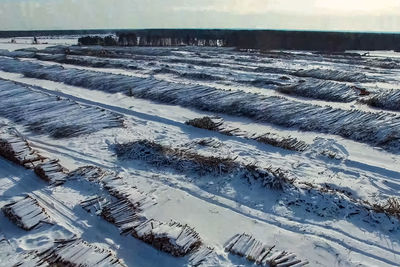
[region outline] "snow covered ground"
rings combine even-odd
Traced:
[[[0,157],[0,207],[14,207],[15,214],[24,214],[19,220],[35,225],[37,218],[47,218],[30,230],[24,230],[2,213],[0,217],[0,267],[19,263],[43,259],[44,255],[63,255],[76,264],[84,262],[89,266],[96,262],[103,266],[252,266],[260,253],[266,266],[278,263],[314,266],[400,266],[400,201],[400,113],[399,80],[400,62],[398,53],[372,53],[368,56],[276,51],[265,53],[238,51],[228,48],[182,47],[163,48],[151,47],[85,47],[73,46],[77,38],[39,39],[44,44],[32,45],[29,39],[17,39],[17,45],[0,39],[0,76],[0,150],[12,149],[42,156],[45,160],[22,166]],[[218,116],[231,131],[199,129],[184,122],[206,116]],[[286,149],[280,142],[292,138],[307,144],[304,150]],[[62,184],[57,185],[44,181],[41,169],[51,177],[66,177]],[[10,204],[24,200],[31,204],[23,210]],[[112,261],[98,261],[110,253]],[[261,135],[271,138],[262,142]]]

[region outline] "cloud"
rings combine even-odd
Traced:
[[[217,11],[226,13],[243,14],[258,14],[279,13],[285,14],[322,15],[335,15],[340,16],[344,14],[361,15],[378,15],[385,14],[389,15],[396,14],[400,14],[400,0],[384,0],[380,1],[372,0],[336,0],[332,1],[326,0],[232,0],[196,1],[190,0],[173,7],[176,10],[205,11]]]

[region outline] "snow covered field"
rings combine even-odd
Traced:
[[[185,47],[75,47],[76,38],[39,39],[42,44],[32,45],[30,39],[17,39],[17,45],[0,39],[0,205],[3,211],[0,215],[0,266],[11,266],[24,263],[28,266],[45,266],[57,263],[87,266],[252,266],[256,263],[267,266],[400,266],[400,61],[398,52],[376,52],[366,56],[351,54],[328,54],[280,51],[271,52],[239,51],[229,48]]]

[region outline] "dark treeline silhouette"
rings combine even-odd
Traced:
[[[90,31],[86,30],[78,31],[54,31],[30,32],[30,36],[35,35],[50,35],[83,34],[116,33],[118,37],[118,43],[111,42],[111,38],[106,41],[104,37],[100,37],[81,39],[81,44],[86,45],[101,44],[99,45],[144,46],[173,46],[186,45],[217,46],[236,47],[240,49],[252,49],[269,50],[273,49],[296,50],[327,51],[366,50],[395,50],[400,51],[400,34],[390,33],[366,33],[344,32],[324,32],[302,31],[255,30],[218,30],[196,29],[146,29],[144,30],[96,30]],[[12,35],[8,32],[8,36],[15,36],[26,34],[29,32],[16,32]],[[0,37],[4,37],[6,32],[0,32]]]
[[[175,45],[193,45],[218,46],[236,47],[240,49],[252,49],[269,50],[274,49],[297,50],[328,51],[363,50],[400,50],[400,34],[376,33],[327,32],[295,31],[253,30],[183,30],[139,30],[130,32],[117,32],[118,37],[126,39],[136,39],[141,40],[135,45],[148,45],[152,46]]]
[[[78,44],[85,45],[95,45],[110,46],[114,46],[118,45],[118,43],[116,39],[112,36],[111,35],[109,36],[104,37],[98,36],[88,36],[80,37],[78,40]]]

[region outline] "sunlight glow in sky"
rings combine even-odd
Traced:
[[[124,28],[249,28],[282,29],[377,31],[400,32],[400,0],[255,0],[0,0],[0,30],[64,29]]]

